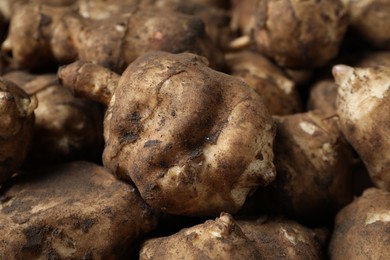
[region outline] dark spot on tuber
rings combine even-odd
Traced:
[[[160,144],[162,142],[158,140],[149,140],[145,142],[144,145],[145,148],[148,147],[156,146]]]

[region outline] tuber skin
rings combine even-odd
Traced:
[[[243,232],[234,220],[229,214],[222,213],[220,217],[215,220],[209,220],[202,224],[194,226],[190,228],[184,229],[174,235],[167,237],[149,239],[142,243],[139,260],[186,259],[190,260],[203,259],[243,259],[254,260],[261,259],[261,251],[259,251],[254,242],[249,239]]]
[[[246,34],[250,33],[252,37],[257,50],[276,61],[280,66],[297,69],[301,69],[319,67],[324,65],[338,54],[338,50],[348,25],[347,11],[339,0],[318,1],[312,0],[305,1],[297,0],[284,0],[280,1],[266,0],[246,0],[239,3],[233,11],[239,13],[233,15],[233,23],[232,28],[241,28],[242,33]],[[247,7],[241,7],[241,5],[250,5]]]
[[[20,86],[30,95],[34,95],[38,101],[38,106],[35,113],[34,137],[32,141],[31,148],[26,162],[29,167],[41,165],[45,165],[79,159],[98,161],[103,149],[103,113],[98,104],[85,99],[76,98],[70,90],[57,83],[57,74],[34,75],[23,72],[10,72],[3,77],[12,81]]]
[[[329,250],[330,258],[335,260],[350,259],[362,260],[365,259],[390,259],[389,243],[390,239],[390,193],[379,189],[372,188],[365,191],[362,196],[356,199],[349,205],[344,208],[337,214],[334,231],[331,240]]]
[[[37,102],[35,98],[31,98],[20,88],[11,82],[3,78],[0,78],[0,185],[4,183],[21,166],[25,159],[29,146],[33,130],[34,118],[34,110],[37,106]]]
[[[350,18],[350,26],[355,33],[357,33],[360,38],[366,41],[376,48],[384,50],[390,50],[390,28],[388,25],[390,22],[390,2],[386,0],[366,0],[362,1],[346,0],[341,0],[349,14]]]
[[[141,246],[140,259],[145,260],[153,259],[157,260],[162,259],[276,259],[324,259],[323,254],[323,248],[324,240],[319,234],[322,232],[316,232],[297,223],[289,220],[263,217],[253,220],[235,220],[228,214],[222,213],[220,217],[215,220],[209,220],[204,223],[189,228],[183,229],[175,234],[165,237],[147,239]]]
[[[121,14],[102,20],[95,20],[84,18],[78,14],[72,7],[57,7],[29,4],[18,9],[13,16],[10,25],[9,34],[2,46],[3,52],[9,55],[10,67],[22,69],[38,69],[53,64],[66,64],[78,60],[90,61],[108,68],[114,71],[121,72],[126,68],[128,64],[144,53],[155,50],[161,50],[174,53],[189,52],[197,53],[210,58],[211,64],[217,66],[222,63],[223,56],[214,48],[204,30],[204,23],[197,17],[166,11],[162,12],[154,9],[139,9],[133,12]]]
[[[218,215],[221,211],[234,212],[240,208],[248,195],[260,186],[268,185],[275,177],[272,148],[274,129],[271,118],[259,95],[242,81],[208,68],[205,59],[193,54],[172,54],[161,52],[151,52],[139,58],[131,64],[122,75],[109,103],[104,123],[105,148],[103,156],[103,164],[120,178],[133,181],[148,204],[167,213],[182,215]],[[103,78],[107,70],[96,66],[96,73],[82,74],[83,68],[92,64],[77,62],[59,69],[59,78],[76,92],[81,88],[81,92],[86,93],[85,86],[90,86],[93,91],[110,84],[95,84],[97,78]],[[91,98],[100,99],[90,92]]]
[[[386,112],[390,110],[390,87],[389,83],[390,79],[390,67],[386,67],[382,66],[366,68],[355,68],[344,65],[338,65],[333,67],[333,74],[339,87],[338,92],[337,109],[340,120],[340,127],[345,137],[357,152],[367,168],[373,183],[378,187],[390,191],[390,154],[387,152],[390,148],[390,126],[388,123],[390,119],[390,115]]]
[[[225,56],[226,63],[230,70],[231,75],[242,79],[258,93],[262,97],[267,108],[272,115],[285,115],[297,113],[302,111],[302,107],[298,93],[296,90],[294,82],[287,77],[282,70],[281,70],[262,55],[248,51],[242,51],[244,52],[230,53]]]
[[[87,162],[72,162],[18,176],[13,180],[12,184],[1,190],[0,197],[0,253],[0,259],[120,259],[127,249],[134,247],[140,237],[157,226],[158,216],[142,199],[137,191],[132,185],[119,181],[104,168]]]
[[[338,86],[333,79],[324,79],[316,83],[311,87],[309,99],[308,104],[308,110],[315,110],[322,111],[324,115],[329,117],[337,115],[337,107],[336,103],[338,90]]]
[[[257,191],[253,197],[257,207],[265,211],[285,215],[297,220],[312,224],[328,223],[338,210],[347,204],[353,199],[352,180],[352,169],[354,161],[350,148],[343,138],[337,124],[337,117],[328,117],[317,111],[310,111],[306,113],[297,114],[280,117],[274,117],[277,129],[274,144],[275,165],[277,172],[277,176],[274,182],[267,187]]]
[[[261,259],[325,259],[324,254],[324,247],[328,234],[327,230],[323,228],[321,229],[313,230],[303,226],[295,221],[281,218],[275,218],[263,216],[257,219],[251,220],[238,220],[236,221],[246,237],[255,242],[256,246],[261,253]]]

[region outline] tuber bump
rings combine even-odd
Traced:
[[[241,207],[247,196],[260,186],[268,185],[275,177],[272,148],[274,129],[271,118],[259,95],[242,81],[233,77],[213,70],[207,67],[205,59],[193,54],[172,54],[161,52],[151,52],[131,63],[121,77],[110,74],[108,70],[89,63],[76,62],[59,70],[59,76],[65,85],[85,94],[108,105],[104,123],[104,130],[106,145],[103,156],[104,165],[121,178],[133,181],[147,203],[168,213],[187,215],[218,215],[221,211],[234,212]],[[109,94],[102,98],[98,93],[111,93],[111,100]]]

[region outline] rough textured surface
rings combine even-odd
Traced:
[[[383,49],[390,50],[390,28],[388,25],[390,22],[390,2],[387,0],[362,0],[358,1],[350,0],[341,0],[345,6],[348,11],[350,17],[352,29],[361,37],[375,47]]]
[[[0,185],[6,180],[20,167],[24,160],[28,150],[33,130],[34,118],[34,112],[33,112],[37,105],[36,99],[31,99],[24,91],[14,84],[6,79],[0,78]]]
[[[320,230],[317,232],[305,227],[294,221],[282,219],[262,217],[256,220],[238,220],[237,223],[249,240],[254,241],[256,246],[261,254],[261,259],[292,259],[290,260],[299,259],[325,259],[323,249],[324,243],[327,235],[325,230]]]
[[[335,228],[331,240],[329,252],[331,259],[337,260],[352,259],[360,260],[367,259],[390,259],[390,193],[377,189],[369,189],[364,192],[362,196],[357,199],[338,213],[335,224]]]
[[[247,237],[229,214],[221,214],[221,216],[215,220],[209,220],[204,223],[190,228],[184,229],[177,233],[171,236],[146,240],[143,244],[140,253],[140,260],[179,259],[193,260],[200,259],[210,260],[213,259],[246,259],[251,260],[266,259],[261,257],[261,253],[256,246],[254,242]]]
[[[348,141],[358,153],[366,166],[373,182],[378,187],[390,191],[390,153],[388,153],[390,146],[390,115],[388,112],[390,109],[390,67],[354,68],[343,65],[338,65],[332,68],[334,76],[339,87],[337,107],[340,120],[340,126],[343,133]]]
[[[38,106],[35,112],[35,117],[34,136],[28,158],[27,158],[29,165],[43,165],[51,163],[57,163],[73,159],[96,160],[100,157],[103,149],[103,113],[97,104],[85,99],[76,98],[70,90],[58,84],[56,74],[49,74],[37,76],[23,72],[12,72],[3,76],[21,86],[29,95],[35,95],[38,101]]]
[[[285,115],[297,113],[302,110],[299,96],[293,81],[286,76],[283,71],[260,54],[248,51],[244,51],[242,52],[226,54],[225,59],[230,70],[230,75],[243,79],[251,87],[263,98],[265,105],[271,114],[272,115]]]
[[[308,112],[303,114],[298,114],[276,118],[277,130],[274,145],[275,158],[274,162],[277,172],[276,180],[269,186],[257,192],[254,197],[258,198],[257,207],[266,209],[305,221],[313,223],[327,221],[332,218],[337,211],[351,201],[353,197],[351,180],[352,158],[351,153],[338,128],[336,117],[328,118],[317,112]]]
[[[118,259],[128,247],[156,225],[157,220],[154,214],[141,198],[135,188],[130,185],[117,180],[104,168],[85,162],[75,162],[58,166],[30,174],[26,177],[20,176],[14,180],[13,185],[1,191],[0,196],[0,258],[5,259]]]
[[[203,21],[196,17],[172,12],[147,9],[138,9],[132,12],[119,14],[110,18],[99,20],[88,19],[81,16],[71,7],[57,7],[33,4],[29,4],[19,8],[14,14],[10,23],[9,35],[2,46],[2,51],[8,53],[10,65],[15,68],[35,69],[55,63],[65,64],[77,60],[91,61],[116,71],[122,71],[137,57],[149,51],[160,50],[174,53],[191,52],[206,56],[210,59],[211,64],[217,64],[222,62],[222,55],[213,46],[205,33]]]
[[[111,101],[105,122],[105,134],[106,146],[103,157],[104,164],[121,178],[130,179],[135,183],[143,198],[152,206],[173,214],[196,215],[218,214],[222,211],[234,212],[243,204],[247,195],[261,185],[268,185],[275,177],[272,148],[274,132],[272,120],[261,99],[256,93],[241,81],[225,74],[220,73],[208,68],[201,57],[191,54],[174,55],[159,52],[145,55],[130,65],[120,79],[118,87]]]
[[[154,52],[141,57],[131,64],[121,77],[107,110],[104,126],[106,145],[103,157],[104,165],[121,178],[132,180],[140,191],[143,198],[151,205],[168,213],[188,215],[217,215],[222,211],[233,212],[239,209],[248,195],[260,186],[267,185],[275,178],[272,148],[274,129],[272,120],[259,95],[242,81],[228,75],[214,71],[206,66],[205,59],[193,54],[171,54],[160,52]],[[88,74],[86,79],[81,73],[74,73],[81,64],[75,63],[61,69],[58,74],[64,83],[77,91],[77,86],[72,86],[72,82],[83,82],[96,80]],[[103,78],[102,70],[97,68],[96,72]],[[85,89],[81,86],[83,93]]]
[[[303,1],[299,0],[284,0],[280,1],[266,0],[252,0],[250,1],[242,1],[237,6],[238,18],[233,18],[233,21],[237,20],[239,25],[237,27],[242,28],[244,33],[251,32],[253,38],[259,51],[275,60],[280,66],[295,68],[310,68],[323,65],[337,55],[339,47],[348,25],[347,12],[339,0],[318,1],[314,0]],[[247,8],[239,6],[241,5],[249,5]]]

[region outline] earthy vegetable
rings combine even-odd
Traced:
[[[390,2],[386,0],[367,0],[363,1],[345,0],[341,0],[345,6],[348,11],[350,18],[351,22],[351,27],[360,37],[368,42],[373,46],[382,49],[390,50],[390,28],[388,25],[390,22]]]
[[[354,259],[358,260],[369,259],[390,259],[389,243],[390,239],[390,193],[382,190],[372,188],[365,191],[362,196],[346,207],[339,212],[336,219],[334,231],[331,240],[329,252],[330,258],[335,260],[348,259]]]
[[[215,220],[209,220],[202,224],[184,229],[177,233],[167,237],[154,238],[146,240],[141,247],[140,255],[140,259],[144,260],[149,259],[257,259],[322,259],[323,257],[321,237],[317,235],[314,231],[304,227],[297,223],[290,220],[261,218],[257,220],[240,221],[236,221],[228,214],[222,213],[220,217]]]
[[[31,99],[24,91],[14,84],[6,79],[0,78],[0,185],[10,177],[22,164],[26,156],[29,146],[33,129],[34,119],[34,112],[33,112],[37,105],[36,98]]]
[[[66,88],[58,84],[56,74],[49,74],[37,76],[23,72],[12,72],[3,76],[8,79],[19,85],[30,95],[35,95],[38,101],[38,106],[35,112],[35,116],[34,137],[32,141],[31,149],[27,158],[29,166],[44,165],[77,159],[92,160],[97,161],[101,155],[103,148],[103,113],[97,104],[88,100],[77,98]]]
[[[390,191],[390,153],[387,152],[390,148],[390,138],[389,140],[390,128],[389,122],[390,98],[389,92],[390,86],[390,67],[381,66],[368,68],[354,68],[344,65],[338,65],[333,68],[333,73],[336,81],[339,86],[337,107],[340,120],[340,127],[344,135],[348,141],[355,149],[366,166],[373,182],[378,187]]]
[[[352,171],[353,161],[352,154],[337,125],[337,117],[328,117],[318,112],[313,111],[302,114],[298,114],[275,118],[277,129],[274,145],[275,163],[277,174],[275,181],[270,185],[258,191],[254,196],[258,208],[269,212],[280,213],[304,221],[316,224],[329,221],[338,210],[350,202],[353,198],[352,185]]]
[[[324,259],[324,252],[323,247],[327,238],[327,231],[324,229],[313,230],[305,227],[294,221],[279,218],[262,217],[254,220],[238,220],[237,223],[243,232],[250,240],[255,242],[256,246],[261,253],[261,259]]]
[[[194,52],[210,58],[211,64],[221,63],[222,57],[217,50],[213,49],[213,46],[205,33],[202,21],[196,17],[166,11],[162,12],[154,9],[140,9],[131,13],[120,14],[107,19],[99,20],[86,19],[78,15],[73,8],[29,4],[19,8],[12,18],[8,37],[2,46],[3,52],[7,53],[12,67],[17,68],[35,69],[49,66],[49,64],[58,63],[64,64],[77,60],[91,61],[117,71],[123,71],[131,62],[144,53],[154,50],[162,50],[175,53],[186,52]]]
[[[146,240],[142,246],[139,259],[142,260],[177,259],[186,259],[190,260],[201,259],[244,259],[253,260],[260,259],[261,253],[256,246],[256,244],[247,237],[245,235],[230,215],[222,213],[220,217],[215,220],[209,220],[204,223],[181,231],[169,237],[165,237]]]
[[[302,110],[299,96],[296,90],[294,82],[287,77],[281,70],[262,55],[247,51],[242,52],[226,54],[225,59],[230,70],[230,74],[234,76],[242,79],[258,93],[262,97],[267,108],[272,115],[285,115],[297,113]]]
[[[243,33],[251,33],[257,50],[276,61],[280,66],[295,68],[309,68],[322,66],[337,55],[339,48],[341,42],[348,25],[347,13],[340,0],[319,1],[311,0],[306,1],[294,0],[284,0],[280,1],[264,0],[246,0],[239,3],[236,9],[238,13],[233,16],[233,24],[236,20],[239,25],[233,25],[233,28],[241,28]],[[240,7],[240,5],[250,5],[247,7]]]
[[[171,54],[160,52],[152,52],[141,57],[131,64],[119,79],[105,69],[89,63],[75,63],[60,69],[59,76],[66,86],[74,88],[75,92],[81,92],[108,105],[104,126],[106,146],[103,157],[104,165],[121,178],[133,181],[147,203],[168,213],[187,215],[218,215],[221,211],[234,212],[240,208],[248,195],[260,186],[268,185],[275,177],[272,148],[274,133],[272,120],[260,97],[248,86],[240,80],[225,74],[217,72],[207,67],[205,59],[193,54]]]
[[[103,168],[90,163],[82,162],[74,162],[39,171],[27,176],[18,176],[9,188],[1,190],[0,201],[0,259],[119,259],[128,248],[133,246],[141,236],[155,227],[157,223],[157,216],[141,198],[135,188],[114,178],[108,171]]]

